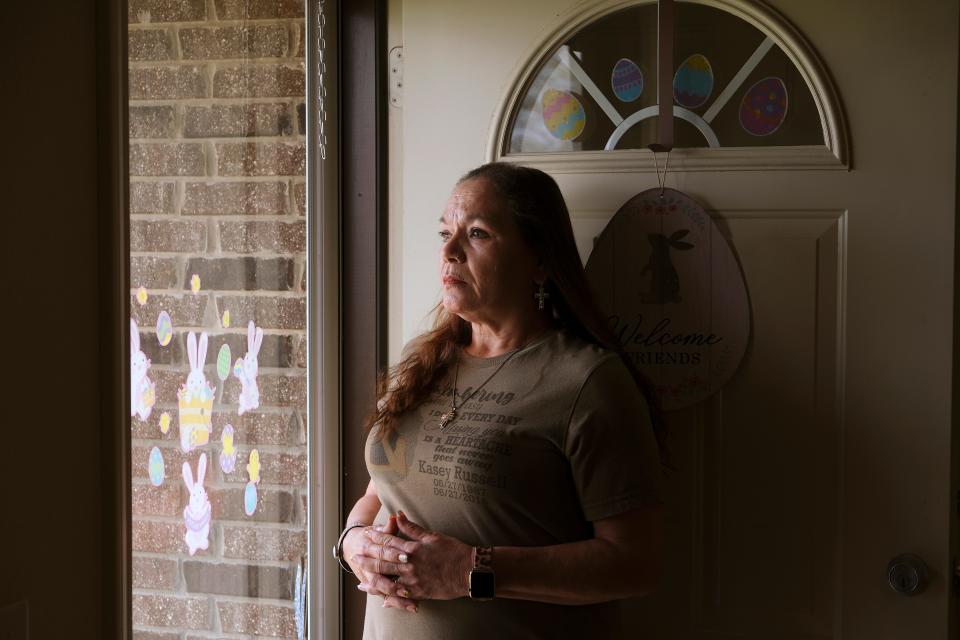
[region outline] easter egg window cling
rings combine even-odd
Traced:
[[[130,348],[131,358],[130,370],[131,374],[131,417],[136,415],[141,420],[147,420],[150,415],[156,400],[155,383],[147,376],[152,363],[141,349],[139,329],[135,321],[130,319],[130,334],[131,344]]]
[[[615,65],[611,74],[611,86],[613,91],[617,98],[624,102],[632,102],[638,99],[642,94],[644,87],[644,77],[642,72],[638,65],[631,60],[626,58],[621,58]]]
[[[258,494],[257,485],[260,481],[260,472],[261,470],[259,453],[257,449],[252,449],[249,455],[248,463],[246,468],[249,476],[249,480],[245,488],[244,495],[244,508],[247,516],[252,516],[257,508],[258,500]]]
[[[260,474],[261,468],[259,451],[256,449],[252,449],[249,455],[247,467],[246,467],[249,477],[250,482],[256,483],[260,483]]]
[[[196,480],[194,480],[190,464],[185,461],[182,466],[183,478],[189,494],[189,501],[183,511],[183,515],[186,531],[184,538],[191,556],[199,550],[206,550],[209,545],[209,534],[211,519],[211,505],[203,485],[206,470],[207,458],[206,453],[201,453],[199,459]]]
[[[219,349],[216,365],[218,378],[222,381],[224,381],[229,377],[231,370],[231,353],[229,345],[225,343]]]
[[[148,461],[148,475],[153,486],[160,486],[163,482],[165,478],[165,469],[163,456],[159,447],[154,446],[151,450]]]
[[[760,137],[769,135],[777,131],[784,121],[787,113],[788,103],[788,96],[786,86],[780,78],[768,77],[757,82],[748,89],[741,102],[739,116],[741,126],[749,134]]]
[[[259,407],[260,401],[257,381],[258,369],[258,355],[263,339],[263,329],[255,327],[254,321],[249,321],[247,331],[247,352],[241,361],[237,360],[240,366],[234,368],[234,374],[240,381],[242,387],[239,396],[238,414],[242,415],[246,412]]]
[[[559,140],[570,141],[575,140],[584,130],[586,119],[586,114],[580,101],[571,93],[554,89],[547,89],[541,99],[543,121],[550,134]]]
[[[244,492],[244,511],[247,516],[253,516],[256,510],[258,502],[258,492],[256,483],[251,481],[246,484]]]
[[[224,310],[221,321],[223,328],[229,328],[231,323],[231,318],[229,310]]]
[[[166,346],[170,344],[173,334],[173,327],[171,319],[169,315],[166,311],[161,311],[158,315],[156,325],[156,334],[158,342],[161,346]]]
[[[233,472],[236,465],[237,455],[237,451],[234,444],[234,429],[232,425],[228,424],[224,426],[221,436],[221,440],[222,448],[220,456],[220,465],[223,473],[228,474]]]
[[[181,448],[185,453],[208,443],[212,427],[212,410],[214,398],[214,390],[205,379],[204,368],[208,343],[207,333],[202,333],[198,341],[194,332],[189,332],[187,342],[187,349],[191,370],[185,384],[181,386],[177,394],[179,413]]]
[[[139,305],[143,306],[147,303],[148,299],[148,293],[144,286],[140,286],[138,290],[136,295],[136,299]]]
[[[714,87],[714,75],[712,67],[707,58],[701,54],[693,54],[684,60],[675,73],[673,84],[674,98],[678,105],[690,109],[697,109],[706,103]]]

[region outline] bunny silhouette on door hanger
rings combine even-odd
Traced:
[[[641,275],[651,272],[649,290],[640,294],[642,302],[652,304],[677,303],[681,302],[680,289],[680,280],[670,254],[670,249],[685,250],[691,250],[696,245],[680,240],[690,232],[686,229],[682,229],[675,232],[668,237],[662,234],[656,233],[648,234],[648,240],[652,248],[652,252],[649,260],[642,270]]]

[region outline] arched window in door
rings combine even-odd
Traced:
[[[721,157],[757,162],[756,150],[771,150],[766,159],[772,164],[847,165],[846,135],[834,91],[823,68],[798,32],[772,11],[743,0],[692,0],[676,2],[673,33],[673,70],[666,93],[672,97],[675,148],[695,157],[704,157],[703,150],[725,150]],[[572,162],[571,153],[617,151],[620,159],[657,141],[658,95],[658,9],[656,1],[600,3],[561,27],[536,50],[517,77],[503,105],[490,149],[490,156],[556,162],[559,155]]]

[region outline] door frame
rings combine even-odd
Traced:
[[[132,637],[132,574],[130,449],[129,382],[130,345],[128,340],[130,275],[128,201],[129,188],[128,169],[127,0],[96,0],[97,119],[98,207],[101,213],[98,219],[97,238],[99,246],[98,278],[102,284],[98,301],[99,318],[97,339],[101,356],[98,365],[100,385],[101,494],[102,498],[101,525],[102,590],[101,629],[102,636],[125,640]]]
[[[339,27],[340,119],[341,261],[341,406],[340,508],[337,512],[337,527],[342,526],[355,501],[364,493],[369,480],[363,457],[366,434],[362,426],[375,402],[375,390],[378,373],[387,364],[388,226],[388,175],[386,49],[387,8],[385,0],[354,0],[340,3]],[[340,606],[342,639],[361,637],[366,603],[365,595],[357,591],[350,576],[342,573]]]

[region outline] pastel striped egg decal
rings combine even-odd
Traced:
[[[692,54],[680,65],[675,74],[673,84],[674,98],[678,105],[690,109],[695,109],[706,103],[714,87],[714,76],[712,67],[706,57],[701,54]]]
[[[644,87],[644,77],[640,68],[632,61],[626,58],[621,58],[615,65],[612,71],[611,78],[611,83],[612,89],[617,98],[624,102],[632,102],[639,98],[643,91]]]
[[[579,100],[569,92],[551,89],[544,92],[542,99],[542,113],[544,122],[551,135],[560,140],[571,141],[577,138],[584,130],[586,114]]]
[[[786,116],[788,104],[788,96],[786,87],[781,79],[774,77],[769,77],[756,82],[745,94],[741,102],[739,113],[739,117],[741,125],[745,131],[754,136],[766,136],[775,132],[782,124]]]

